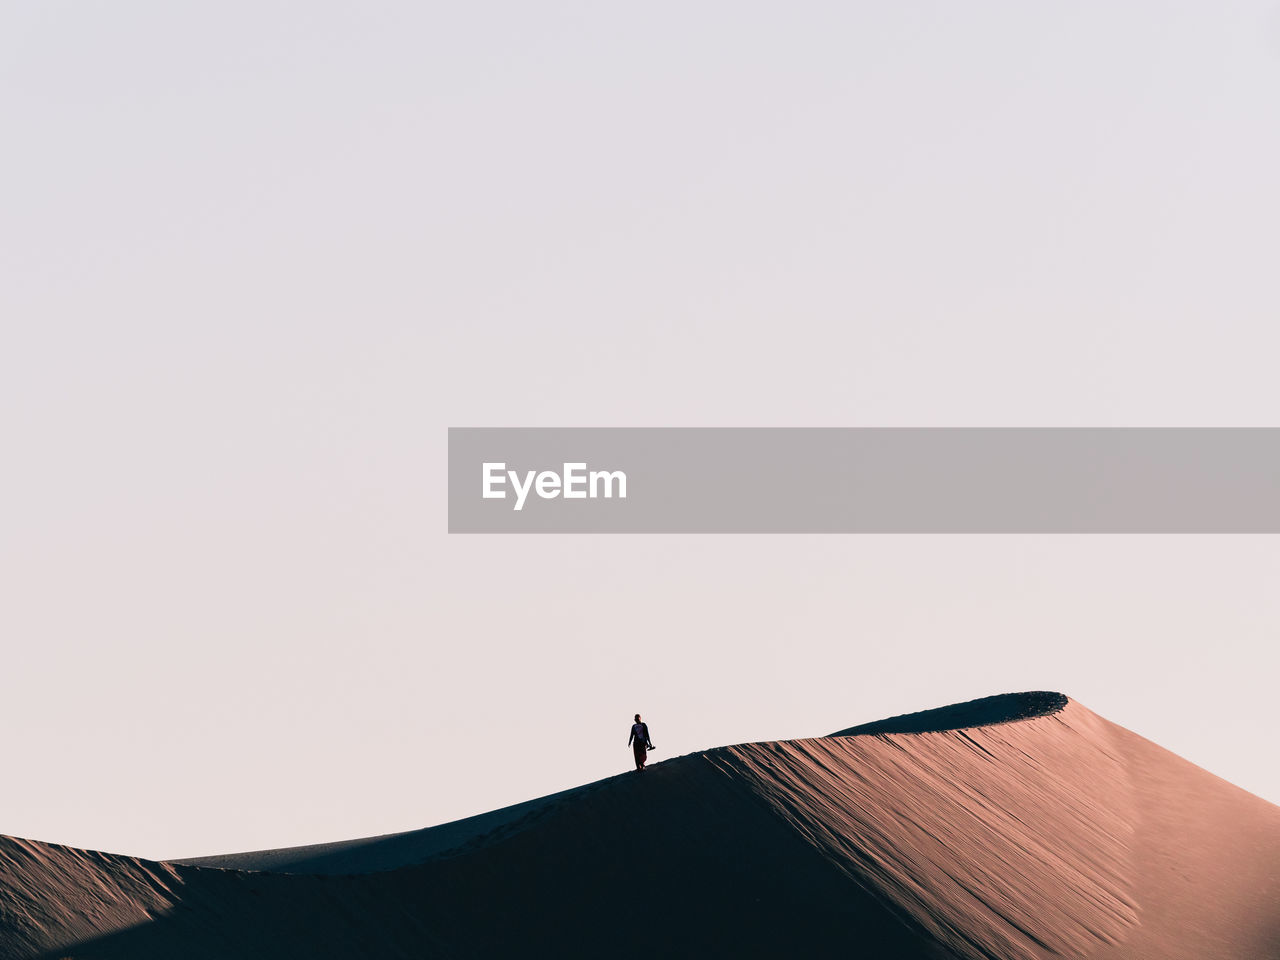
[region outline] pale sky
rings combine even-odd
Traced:
[[[163,858],[321,841],[428,826],[627,770],[630,715],[644,713],[662,758],[718,744],[821,734],[884,716],[1013,689],[1054,688],[1271,801],[1280,801],[1273,686],[1280,663],[1280,539],[1272,537],[449,537],[444,530],[447,426],[1280,426],[1280,176],[1280,3],[1119,3],[671,4],[12,3],[0,8],[0,318],[0,590],[0,710],[7,760],[0,833]]]

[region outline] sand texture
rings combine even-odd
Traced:
[[[0,837],[0,958],[55,958],[672,957],[716,956],[995,960],[1280,960],[1280,810],[1057,694],[1010,694],[896,718],[813,739],[738,745],[692,754],[524,804],[426,830],[338,843],[163,863]]]

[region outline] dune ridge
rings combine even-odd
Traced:
[[[180,868],[166,864],[64,846],[0,836],[0,958],[41,956],[43,949],[57,943],[73,943],[112,930],[147,922],[177,903],[183,881]]]
[[[1227,783],[1058,694],[1035,692],[994,697],[877,722],[821,738],[728,746],[677,758],[528,803],[426,830],[323,845],[164,863],[0,837],[0,959],[120,958],[268,958],[597,956],[859,956],[889,960],[1280,960],[1280,809]]]
[[[966,960],[1032,960],[1045,955],[1086,956],[1101,943],[1120,943],[1137,920],[1129,848],[1137,817],[1124,763],[1100,720],[1076,704],[1068,704],[1048,715],[1015,723],[919,733],[835,737],[732,747],[712,759],[730,775],[747,779],[760,798],[843,871],[904,919]]]
[[[1000,694],[861,724],[829,735],[835,737],[877,733],[929,733],[999,725],[1061,713],[1072,701],[1062,693],[1050,691],[1029,691],[1025,692]]]

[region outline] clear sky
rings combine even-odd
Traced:
[[[449,537],[444,530],[447,426],[1279,426],[1280,6],[1276,2],[1122,3],[219,3],[12,3],[0,9],[0,441],[0,713],[7,759],[0,832],[163,858],[320,841],[427,826],[626,770],[629,717],[645,713],[661,758],[727,742],[823,734],[865,720],[1011,689],[1053,688],[1271,800],[1280,801],[1274,704],[1280,634],[1280,539],[1272,537]]]

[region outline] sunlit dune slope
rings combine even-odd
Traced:
[[[0,957],[260,957],[759,956],[911,958],[1098,958],[1102,960],[1264,960],[1280,958],[1280,811],[1055,693],[1005,695],[866,725],[818,739],[726,746],[454,824],[381,838],[164,864],[19,840],[0,839]]]

